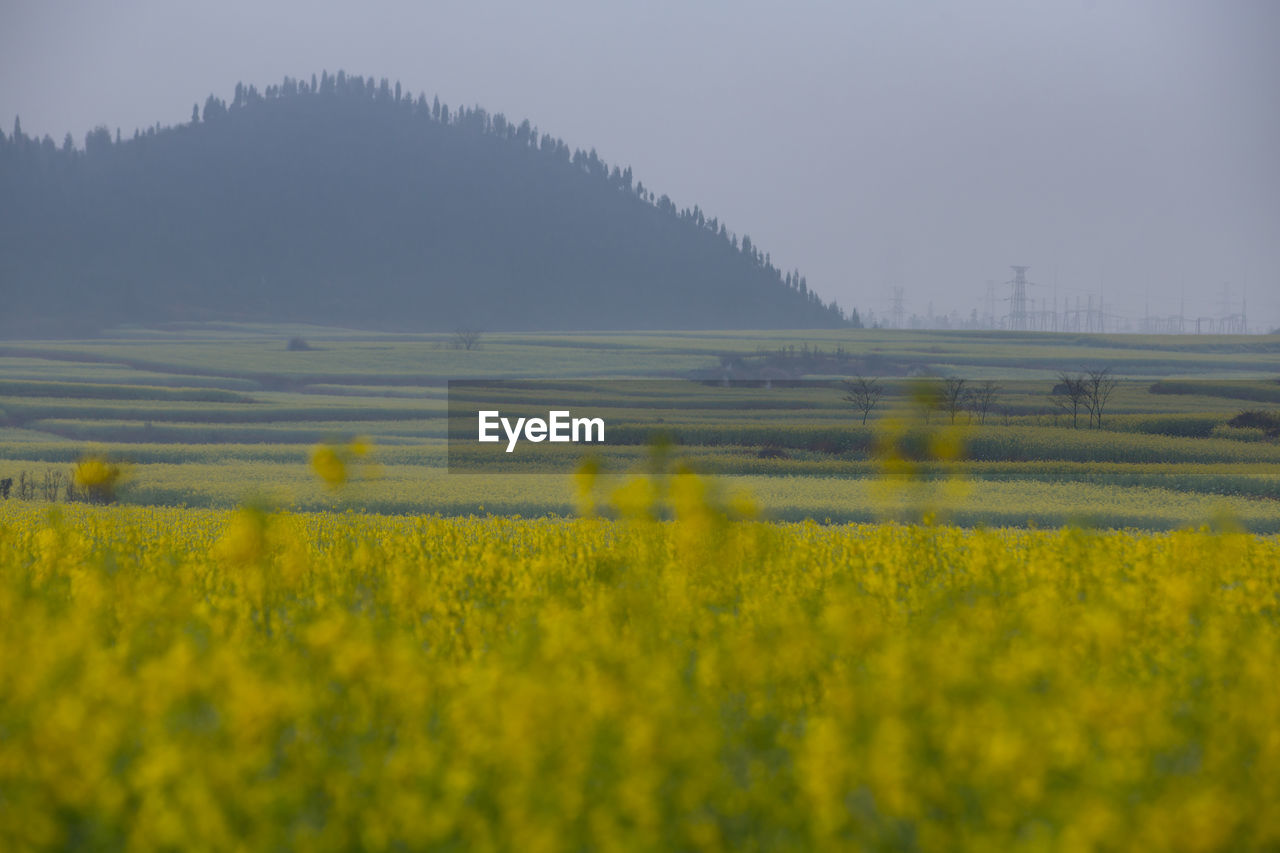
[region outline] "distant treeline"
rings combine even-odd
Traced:
[[[696,207],[681,209],[596,153],[575,148],[530,124],[474,107],[454,108],[391,83],[337,72],[258,89],[238,83],[230,103],[213,96],[193,106],[190,123],[135,131],[130,139],[101,126],[88,133],[80,149],[69,134],[61,144],[25,135],[17,119],[11,134],[0,133],[0,251],[2,262],[0,334],[75,334],[117,323],[224,319],[296,321],[406,330],[858,327],[859,317],[819,298],[799,270],[782,270],[752,241]]]
[[[73,472],[47,467],[43,472],[37,473],[25,470],[21,471],[16,479],[12,477],[0,477],[0,500],[42,500],[48,502],[62,501],[69,502],[106,502],[98,499],[87,490],[77,486]]]

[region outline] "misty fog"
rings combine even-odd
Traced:
[[[328,69],[397,79],[412,91],[529,120],[573,146],[592,147],[683,207],[697,205],[768,251],[779,268],[801,267],[820,297],[883,320],[892,318],[894,288],[902,288],[902,315],[1007,313],[1011,264],[1028,266],[1030,309],[1102,299],[1115,322],[1138,330],[1145,315],[1217,316],[1238,311],[1246,296],[1250,330],[1280,327],[1280,211],[1279,6],[1262,0],[1015,3],[1007,0],[968,3],[637,3],[621,8],[571,0],[549,3],[253,3],[242,0],[195,7],[149,0],[102,4],[8,3],[0,21],[0,112],[6,134],[17,115],[26,134],[82,139],[97,124],[123,130],[182,122],[211,93],[227,98],[238,80],[263,85]]]

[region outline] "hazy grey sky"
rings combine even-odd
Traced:
[[[1251,326],[1280,326],[1280,5],[1270,0],[1138,0],[782,2],[727,0],[614,4],[582,0],[418,3],[119,0],[111,3],[5,0],[0,15],[0,113],[7,131],[16,113],[27,133],[82,136],[97,123],[123,129],[181,122],[210,92],[228,98],[238,80],[263,86],[325,69],[400,80],[408,90],[529,120],[575,147],[592,147],[683,207],[696,204],[754,240],[782,267],[799,266],[820,293],[845,305],[887,313],[891,284],[904,286],[910,311],[980,308],[987,280],[1007,281],[1011,263],[1031,265],[1032,297],[1070,300],[1103,290],[1118,310],[1139,318],[1149,297],[1153,313],[1217,314],[1226,282],[1235,301],[1246,286]]]

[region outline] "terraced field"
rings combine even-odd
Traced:
[[[294,508],[346,507],[384,512],[566,514],[573,511],[572,489],[563,475],[458,473],[447,468],[447,381],[459,379],[583,379],[600,383],[602,411],[669,432],[683,463],[719,476],[727,489],[748,489],[771,518],[846,521],[902,516],[924,506],[965,524],[1088,524],[1169,528],[1227,519],[1259,531],[1280,530],[1280,444],[1268,435],[1227,425],[1242,409],[1275,410],[1280,403],[1280,338],[1145,337],[866,331],[783,333],[484,335],[475,350],[456,348],[450,335],[384,335],[298,327],[224,325],[129,331],[97,340],[0,343],[0,478],[41,480],[91,451],[129,463],[121,499],[135,503],[231,507],[248,497]],[[1000,383],[999,400],[983,418],[961,411],[954,426],[944,412],[910,429],[954,432],[964,451],[954,460],[914,459],[910,488],[885,490],[876,484],[892,476],[882,448],[910,393],[911,375],[956,375]],[[1072,429],[1070,417],[1049,402],[1058,373],[1107,366],[1121,379],[1100,429]],[[306,462],[316,442],[337,442],[367,436],[375,450],[360,477],[337,499],[312,477]],[[715,376],[770,377],[771,391],[738,408],[706,408],[701,383]],[[887,397],[865,426],[842,397],[837,381],[855,373],[882,376]],[[648,403],[642,414],[617,394],[617,381],[656,377],[691,388]],[[637,427],[634,447],[619,450],[614,460],[643,468],[648,451]],[[291,351],[285,343],[302,336],[310,348]],[[621,479],[626,464],[605,473]]]

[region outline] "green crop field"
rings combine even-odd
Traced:
[[[71,465],[88,453],[125,463],[121,501],[139,504],[229,507],[249,499],[300,509],[340,508],[397,513],[568,515],[576,510],[569,476],[538,469],[541,448],[522,455],[532,473],[457,473],[446,466],[448,381],[460,379],[581,379],[599,383],[598,412],[631,422],[614,433],[624,442],[600,488],[649,463],[644,431],[659,423],[675,442],[671,462],[715,475],[724,492],[750,494],[766,518],[859,521],[931,514],[963,524],[1172,528],[1228,521],[1256,531],[1280,532],[1280,441],[1263,431],[1229,426],[1239,412],[1280,410],[1280,337],[1176,337],[884,331],[484,334],[474,350],[457,347],[451,335],[394,335],[310,327],[218,324],[131,330],[80,341],[10,341],[0,344],[0,480],[13,479],[9,500],[65,500]],[[987,413],[908,410],[916,376],[952,376],[999,383],[999,395]],[[1053,405],[1050,396],[1060,375],[1106,367],[1120,380],[1097,430]],[[317,443],[339,444],[360,436],[373,448],[340,496],[325,489],[307,462]],[[856,374],[881,377],[886,396],[864,426],[838,384]],[[742,392],[723,407],[708,407],[705,381],[718,376],[770,378],[770,390]],[[905,477],[888,450],[895,429],[915,439]],[[649,399],[613,382],[660,378],[661,399]],[[929,458],[929,441],[943,435],[960,449],[945,459]],[[308,349],[287,348],[293,337],[306,338]]]

